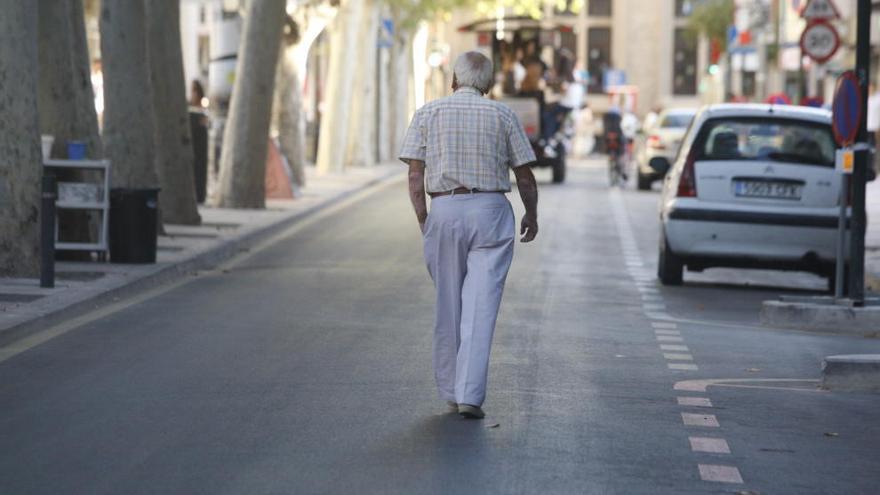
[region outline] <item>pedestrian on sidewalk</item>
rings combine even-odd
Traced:
[[[409,193],[423,236],[425,261],[436,290],[433,348],[433,365],[439,397],[465,418],[483,418],[490,349],[505,282],[512,259],[516,233],[512,208],[505,195],[511,189],[509,169],[513,168],[518,189],[526,211],[521,223],[521,242],[531,242],[537,234],[537,186],[529,165],[536,159],[521,123],[509,107],[483,97],[490,91],[494,78],[492,62],[482,54],[471,51],[458,56],[453,67],[453,95],[430,102],[416,112],[405,137],[399,158],[409,164]],[[426,203],[426,192],[431,198],[430,215]]]

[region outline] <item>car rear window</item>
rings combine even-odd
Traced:
[[[662,128],[685,128],[689,126],[695,114],[667,114],[662,119],[659,125]]]
[[[771,161],[833,167],[836,148],[830,125],[794,119],[770,118],[720,118],[707,121],[700,132],[700,137],[696,146],[698,160],[748,160]]]

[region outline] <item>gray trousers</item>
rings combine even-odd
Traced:
[[[485,398],[490,349],[506,277],[512,260],[515,237],[514,217],[511,205],[502,193],[466,193],[439,197],[432,200],[424,236],[424,257],[436,290],[433,349],[433,366],[440,399],[481,406]]]

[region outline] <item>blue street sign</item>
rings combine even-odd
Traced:
[[[832,105],[832,126],[835,139],[839,146],[849,146],[853,144],[859,131],[863,108],[860,84],[854,71],[846,71],[839,77]]]
[[[728,46],[734,45],[738,37],[738,30],[734,25],[730,25],[727,30],[727,42]]]

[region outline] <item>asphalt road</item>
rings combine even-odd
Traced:
[[[880,395],[819,392],[815,385],[823,355],[880,351],[880,341],[765,329],[756,324],[760,301],[785,293],[817,290],[825,282],[811,275],[718,270],[686,275],[686,286],[670,289],[655,283],[657,193],[608,190],[599,161],[574,166],[567,184],[553,187],[541,170],[540,236],[534,244],[517,246],[493,349],[485,421],[464,420],[449,414],[435,396],[430,365],[432,287],[421,258],[421,240],[401,181],[345,208],[315,218],[280,241],[226,266],[96,317],[49,340],[0,363],[0,493],[183,493],[187,494],[340,493],[520,493],[661,494],[669,493],[874,494],[880,485]]]

